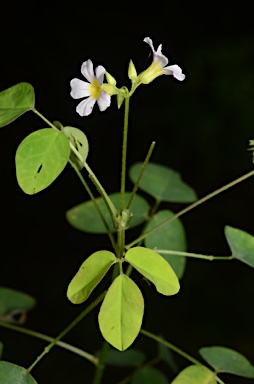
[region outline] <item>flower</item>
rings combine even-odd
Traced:
[[[150,83],[152,81],[157,77],[164,74],[169,75],[173,75],[177,80],[181,81],[185,79],[185,75],[182,73],[182,69],[177,65],[174,65],[166,66],[168,63],[168,58],[163,55],[161,51],[162,49],[162,45],[160,44],[157,50],[157,52],[154,48],[152,40],[148,37],[147,36],[144,40],[151,48],[153,52],[153,61],[151,65],[144,71],[139,75],[139,79],[141,83],[146,84]]]
[[[105,109],[109,107],[111,100],[110,95],[105,92],[101,87],[104,77],[106,71],[104,67],[100,65],[96,68],[94,74],[93,64],[90,59],[82,63],[81,70],[82,75],[90,82],[86,82],[75,78],[70,82],[71,86],[71,95],[74,99],[78,99],[86,97],[86,99],[82,101],[77,105],[76,109],[77,113],[81,116],[88,116],[92,111],[94,105],[96,101],[99,107],[100,111],[104,111]]]

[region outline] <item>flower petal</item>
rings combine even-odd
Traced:
[[[182,81],[185,79],[185,75],[182,73],[182,69],[177,65],[173,65],[163,68],[164,74],[169,75],[173,75],[177,80]]]
[[[102,90],[100,96],[97,100],[97,101],[100,111],[104,111],[105,110],[109,107],[111,102],[111,98],[109,94]]]
[[[151,48],[153,52],[155,52],[152,40],[150,39],[152,38],[146,37],[143,41],[147,43]]]
[[[94,79],[95,77],[93,68],[93,64],[91,60],[89,59],[83,63],[81,67],[81,72],[84,77],[91,83]]]
[[[86,116],[90,115],[93,109],[93,107],[96,101],[96,99],[91,97],[88,97],[88,98],[82,101],[77,105],[76,109],[77,113],[81,116]]]
[[[160,65],[163,67],[165,67],[168,63],[168,58],[162,54],[161,49],[162,51],[162,44],[160,44],[156,52],[154,52],[154,61],[159,61]]]
[[[147,36],[144,40],[151,48],[153,52],[153,60],[157,62],[161,65],[162,68],[166,65],[168,64],[168,60],[166,56],[163,55],[161,51],[162,49],[162,45],[160,44],[157,50],[157,52],[154,48],[152,40],[148,37]]]
[[[83,81],[76,78],[74,78],[70,83],[72,89],[71,90],[71,97],[74,97],[72,98],[77,99],[89,96],[91,94],[89,89],[90,89],[91,84]]]
[[[102,85],[104,79],[104,75],[106,71],[104,67],[100,65],[101,66],[98,66],[95,70],[96,76],[97,82],[98,80],[99,85]]]

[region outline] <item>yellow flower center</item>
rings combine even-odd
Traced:
[[[101,92],[101,88],[97,80],[95,79],[94,79],[91,84],[90,89],[90,91],[92,98],[97,99],[99,98]]]

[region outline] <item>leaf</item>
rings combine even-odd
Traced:
[[[142,294],[137,285],[127,276],[121,273],[112,283],[105,297],[99,312],[99,326],[102,334],[106,341],[118,350],[123,351],[129,347],[135,340],[140,330],[142,322],[144,310],[144,302]]]
[[[146,367],[139,369],[135,372],[131,381],[131,384],[168,384],[168,381],[164,374],[157,369],[152,367]]]
[[[65,167],[68,161],[70,153],[70,145],[66,136],[62,133],[49,128],[45,128],[32,133],[23,140],[19,146],[16,153],[16,168],[18,184],[24,192],[30,195],[37,193],[46,188],[58,177]]]
[[[226,226],[225,229],[225,235],[233,256],[237,259],[248,265],[252,267],[254,267],[254,236],[253,236],[246,232],[242,230],[228,226]]]
[[[145,246],[154,250],[158,249],[171,250],[182,251],[186,251],[186,240],[184,228],[181,221],[177,218],[163,226],[147,236],[144,241]],[[178,278],[181,279],[184,273],[186,262],[186,257],[175,255],[160,254],[171,266],[175,272]],[[152,219],[147,225],[145,229],[145,233],[149,231],[167,219],[173,216],[175,214],[168,210],[162,210],[156,213]]]
[[[80,130],[76,128],[67,126],[63,128],[63,132],[74,146],[82,158],[83,159],[83,163],[78,159],[74,153],[71,154],[72,157],[72,154],[79,167],[79,169],[82,169],[85,162],[87,158],[89,149],[88,142],[86,135]]]
[[[32,309],[36,305],[36,300],[31,296],[19,291],[10,288],[0,287],[0,320],[8,322],[17,322],[16,315],[21,315]]]
[[[28,373],[26,369],[15,364],[3,361],[0,361],[0,383],[3,384],[37,384],[37,383],[32,376]]]
[[[1,359],[3,351],[3,344],[4,343],[0,342],[0,359]]]
[[[179,203],[184,203],[193,202],[197,200],[196,194],[194,190],[184,182],[182,181],[179,173],[167,167],[153,163],[149,163],[146,167],[139,185],[139,188],[155,198],[156,200],[161,201],[165,201]],[[137,179],[143,163],[135,163],[130,169],[129,175],[132,182],[135,183]]]
[[[203,359],[210,365],[218,372],[223,372],[241,376],[249,378],[254,378],[254,367],[247,358],[238,352],[228,348],[219,346],[214,346],[210,347],[205,347],[200,349],[199,352]]]
[[[210,370],[209,369],[202,365],[193,365],[186,368],[178,374],[178,376],[170,383],[173,384],[216,384],[216,382],[215,373]]]
[[[80,204],[70,209],[66,213],[66,217],[68,221],[74,228],[90,233],[107,233],[104,225],[95,207],[93,202],[90,200]],[[146,219],[149,208],[147,201],[139,195],[135,195],[131,207],[131,211],[133,214],[129,224],[129,228],[135,227],[140,224]],[[96,198],[96,200],[109,227],[112,232],[115,232],[112,222],[111,217],[102,197]],[[114,193],[109,195],[109,196],[116,208],[120,210],[120,193]],[[126,191],[126,201],[130,197],[131,193]]]
[[[30,110],[34,107],[35,100],[34,91],[33,87],[29,83],[21,82],[1,92],[0,93],[0,127],[3,127],[7,125],[24,113]]]
[[[178,279],[170,265],[166,261],[166,260],[157,253],[150,249],[142,247],[135,247],[128,250],[125,256],[125,260],[129,262],[133,267],[154,284],[158,292],[167,295],[171,295],[175,294],[179,291],[180,287]]]
[[[145,361],[146,357],[143,352],[140,351],[133,348],[125,351],[119,351],[111,348],[108,353],[107,356],[106,363],[110,365],[116,366],[129,367],[136,367],[140,365]]]
[[[158,354],[167,365],[169,366],[172,371],[172,372],[177,373],[179,370],[179,368],[175,361],[172,351],[163,344],[159,342],[157,342],[158,348]]]
[[[72,280],[68,287],[67,294],[68,299],[74,304],[79,304],[85,301],[89,297],[91,293],[99,283],[113,264],[116,263],[116,259],[115,255],[111,252],[107,251],[97,251],[90,256],[84,261],[79,270]]]

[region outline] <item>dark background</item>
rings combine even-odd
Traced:
[[[163,43],[163,53],[171,58],[171,63],[180,65],[187,76],[183,83],[164,75],[148,86],[140,87],[132,99],[128,154],[128,166],[143,159],[152,140],[157,142],[152,160],[176,169],[201,197],[252,169],[251,153],[247,151],[249,139],[254,138],[253,126],[254,118],[254,32],[251,5],[209,7],[163,2],[144,6],[140,11],[132,4],[125,5],[121,3],[116,7],[70,3],[55,2],[49,5],[19,3],[4,7],[1,23],[0,89],[3,90],[21,81],[30,82],[35,88],[36,108],[50,120],[59,120],[65,125],[71,125],[83,129],[90,141],[89,163],[109,193],[119,190],[120,162],[123,110],[118,111],[114,98],[110,108],[101,114],[96,107],[90,117],[80,118],[75,111],[77,102],[70,97],[70,80],[75,77],[82,78],[80,68],[83,61],[91,58],[96,66],[102,64],[117,80],[117,85],[128,85],[127,69],[130,57],[140,72],[149,64],[149,47],[141,41],[147,36],[153,38],[155,47]],[[73,229],[65,222],[65,210],[88,198],[69,166],[51,187],[35,196],[27,196],[19,189],[15,177],[14,157],[18,144],[31,132],[46,125],[31,111],[1,130],[0,148],[1,162],[1,235],[0,284],[29,293],[38,300],[38,305],[29,315],[26,326],[53,336],[58,334],[84,307],[71,305],[66,298],[67,285],[83,260],[95,250],[109,248],[106,237],[84,234]],[[253,299],[254,271],[238,262],[206,262],[189,259],[182,285],[181,292],[175,297],[165,299],[139,280],[146,300],[145,328],[155,333],[161,333],[170,341],[198,358],[198,349],[203,346],[222,345],[238,350],[254,362]],[[248,180],[181,218],[186,228],[189,251],[218,255],[230,255],[223,233],[225,224],[240,228],[254,234],[253,221],[254,209],[253,199],[254,181]],[[56,348],[33,370],[34,377],[41,383],[91,383],[93,371],[89,363],[65,351]],[[42,350],[43,342],[0,328],[0,338],[4,343],[4,359],[28,367]],[[66,340],[89,351],[99,350],[102,341],[97,324],[97,309],[67,336]],[[106,370],[105,382],[117,383],[123,375],[120,371],[110,368]],[[137,346],[153,356],[154,343],[139,336]],[[224,376],[231,383],[250,383],[251,380]],[[180,205],[164,205],[175,211],[182,209]],[[186,361],[176,358],[180,367],[185,367]],[[96,290],[89,304],[96,296],[105,286]],[[165,372],[172,381],[172,373],[163,366]]]

